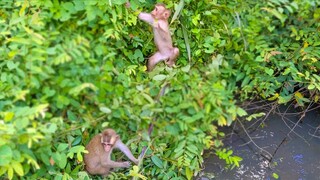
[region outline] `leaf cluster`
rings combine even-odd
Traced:
[[[232,155],[232,151],[221,150],[223,133],[217,127],[229,125],[239,116],[243,116],[247,114],[238,104],[242,101],[259,97],[280,103],[295,102],[300,106],[311,101],[315,102],[319,101],[320,79],[319,72],[320,44],[320,15],[319,2],[314,0],[229,1],[221,0],[192,1],[188,0],[174,1],[162,0],[174,13],[170,26],[174,45],[181,49],[176,68],[168,68],[160,63],[152,73],[146,73],[145,61],[155,50],[151,28],[137,19],[137,11],[151,11],[155,2],[151,0],[132,0],[129,8],[125,6],[126,0],[111,0],[107,1],[87,0],[1,0],[0,5],[0,175],[9,179],[56,179],[89,179],[88,174],[83,171],[83,155],[86,151],[84,147],[91,137],[106,127],[114,128],[121,136],[122,140],[127,143],[136,156],[147,146],[147,151],[142,163],[128,170],[122,169],[111,174],[110,179],[138,178],[171,179],[190,179],[200,171],[203,160],[202,154],[205,149],[213,148],[219,157],[226,160],[229,166],[238,166],[241,158]],[[151,136],[147,135],[150,122],[155,125]],[[119,157],[120,153],[116,152],[113,158]]]

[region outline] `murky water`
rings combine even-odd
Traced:
[[[253,122],[244,124],[253,141],[261,148],[267,152],[263,152],[252,143],[248,143],[250,140],[239,123],[226,131],[231,132],[224,142],[227,147],[230,146],[234,150],[234,154],[243,158],[240,167],[229,170],[224,169],[224,162],[218,159],[215,155],[208,153],[204,164],[205,168],[198,179],[204,180],[209,179],[235,180],[239,179],[244,180],[269,179],[273,179],[278,175],[280,180],[320,180],[320,117],[319,110],[315,110],[307,113],[302,122],[297,124],[295,129],[287,136],[291,129],[294,126],[301,116],[295,116],[287,114],[285,116],[275,115],[271,115],[266,119],[263,127],[247,129]],[[268,153],[274,154],[271,163],[268,162]]]

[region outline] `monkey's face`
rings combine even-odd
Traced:
[[[170,11],[165,8],[165,7],[160,5],[156,5],[154,10],[151,13],[152,16],[156,19],[161,19],[165,20],[169,18],[170,14]]]
[[[106,129],[106,131],[105,129],[101,135],[101,143],[105,151],[107,152],[111,151],[116,142],[119,138],[119,137],[114,130],[110,129]]]
[[[104,137],[101,143],[102,144],[105,151],[108,152],[112,149],[116,142],[118,138],[118,135],[114,135],[110,136],[105,136],[105,139]]]
[[[108,152],[113,148],[114,144],[106,142],[103,142],[102,144],[105,151]]]

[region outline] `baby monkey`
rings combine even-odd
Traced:
[[[111,161],[111,154],[113,149],[116,148],[120,149],[128,158],[136,164],[138,164],[138,160],[134,157],[129,149],[126,145],[122,143],[118,134],[114,130],[109,128],[110,129],[105,129],[101,134],[95,135],[87,145],[86,149],[89,153],[84,155],[85,168],[88,173],[94,175],[102,175],[103,177],[107,176],[111,168],[123,167],[126,168],[130,166],[130,161],[121,162]]]
[[[165,61],[165,65],[166,63],[170,68],[174,65],[177,58],[179,54],[179,50],[177,47],[173,47],[172,45],[172,41],[169,29],[168,19],[170,15],[170,10],[166,9],[165,5],[163,4],[156,4],[154,9],[151,13],[147,13],[141,12],[138,17],[139,19],[144,21],[148,23],[152,26],[154,35],[154,41],[158,51],[149,58],[147,65],[147,71],[152,71],[158,62]]]

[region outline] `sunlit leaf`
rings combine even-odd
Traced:
[[[248,115],[247,114],[247,112],[243,109],[239,107],[237,109],[237,113],[240,117]]]
[[[278,179],[279,179],[279,175],[276,173],[274,173],[272,174],[273,178]]]
[[[22,166],[19,162],[13,161],[12,160],[11,165],[16,173],[20,176],[23,176],[24,175],[24,171]]]

